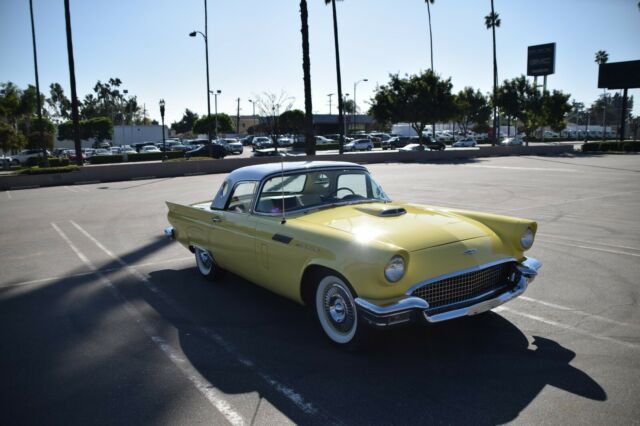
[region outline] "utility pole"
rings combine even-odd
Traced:
[[[239,135],[240,133],[240,126],[239,128],[240,120],[240,99],[238,96],[237,101],[237,108],[236,127],[236,134]]]

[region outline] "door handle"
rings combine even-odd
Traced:
[[[212,222],[217,223],[222,222],[222,218],[218,216],[214,216],[212,219]]]

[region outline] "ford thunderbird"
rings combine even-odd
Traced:
[[[536,276],[541,263],[523,254],[533,245],[537,224],[530,220],[451,208],[392,201],[363,166],[351,163],[314,161],[273,163],[239,168],[228,175],[211,201],[183,205],[167,202],[169,226],[164,232],[193,252],[198,273],[215,280],[227,271],[312,308],[325,335],[338,346],[354,347],[371,328],[389,328],[413,322],[433,323],[486,312],[522,294]]]

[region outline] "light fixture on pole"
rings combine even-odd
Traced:
[[[249,102],[252,103],[253,114],[252,115],[253,119],[254,133],[255,135],[256,128],[255,130],[256,123],[255,106],[255,101],[251,99],[248,99]]]
[[[327,94],[327,96],[329,99],[329,115],[333,114],[332,113],[332,96],[336,95],[333,93],[329,93],[331,94]]]
[[[356,93],[357,85],[362,82],[368,82],[368,78],[364,78],[360,80],[359,80],[354,83],[354,103],[353,120],[353,124],[352,122],[354,132],[356,131],[357,107]]]
[[[166,152],[166,148],[165,129],[164,125],[165,107],[165,103],[164,99],[160,99],[159,103],[161,118],[162,128],[161,126],[162,132],[163,154],[163,161],[166,161],[168,158]]]
[[[208,51],[208,28],[207,5],[207,0],[204,0],[204,8],[205,32],[203,33],[199,31],[193,31],[188,35],[191,37],[196,37],[198,33],[203,36],[205,43],[205,50],[206,72],[207,90],[206,94],[207,98],[207,115],[209,126],[208,124],[207,131],[208,131],[207,135],[210,146],[210,156],[213,156],[213,148],[211,144],[211,132],[210,117],[211,113],[210,102],[209,66]]]

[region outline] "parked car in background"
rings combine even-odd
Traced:
[[[278,147],[289,147],[293,145],[293,141],[291,138],[287,137],[279,137],[277,140]]]
[[[318,135],[316,136],[315,137],[315,141],[316,145],[320,145],[333,144],[337,142],[335,141],[327,138],[323,136]]]
[[[381,142],[381,143],[390,139],[391,137],[389,134],[380,132],[372,132],[371,134],[370,132],[371,139],[375,142]]]
[[[252,145],[252,142],[255,137],[254,135],[248,135],[240,139],[240,143],[241,142],[243,146],[247,146]]]
[[[254,151],[258,149],[272,148],[273,146],[273,142],[271,138],[270,137],[262,136],[258,136],[260,137],[255,137],[253,140],[253,146],[252,150]]]
[[[253,154],[254,157],[284,157],[289,155],[285,152],[281,150],[277,150],[274,148],[266,148],[264,149],[260,149],[256,150]]]
[[[99,148],[94,151],[93,156],[97,156],[112,155],[111,149]]]
[[[371,151],[373,148],[373,142],[369,139],[358,139],[347,143],[344,146],[344,151]]]
[[[160,149],[153,145],[146,145],[148,146],[143,146],[140,151],[140,153],[157,153],[162,152]]]
[[[185,153],[185,158],[200,157],[212,157],[218,159],[224,158],[227,154],[226,148],[220,145],[216,144],[211,144],[209,145],[202,145],[195,149]]]
[[[222,139],[226,142],[227,146],[227,150],[229,153],[236,154],[242,154],[243,152],[243,145],[238,139],[232,138],[224,138],[226,139]]]
[[[167,202],[169,226],[163,232],[194,254],[196,269],[203,278],[218,280],[228,271],[309,308],[314,312],[324,336],[339,347],[356,350],[371,329],[386,330],[411,323],[434,326],[440,322],[487,312],[523,294],[536,277],[542,263],[526,255],[534,243],[538,223],[531,220],[472,211],[392,201],[364,167],[354,163],[313,161],[263,164],[236,169],[225,178],[213,200],[191,204]],[[241,321],[247,301],[239,296],[231,321]],[[175,279],[192,279],[189,270]],[[283,325],[283,340],[288,338],[288,323]],[[233,291],[233,286],[226,286],[224,291]],[[456,331],[455,326],[442,332]]]
[[[398,150],[401,151],[406,152],[409,151],[425,151],[426,149],[424,145],[422,145],[415,143],[410,143],[412,144],[408,144]]]
[[[403,147],[411,143],[411,138],[413,137],[407,136],[398,136],[391,138],[389,141],[389,149],[398,149]]]
[[[11,156],[11,163],[14,165],[26,165],[28,158],[41,157],[42,155],[42,149],[29,149],[21,151],[17,154]],[[52,155],[48,150],[46,155]]]
[[[500,143],[500,145],[505,146],[514,146],[521,145],[523,144],[523,140],[521,138],[517,137],[512,137],[510,138],[504,138]]]
[[[460,139],[451,146],[455,147],[475,147],[477,146],[477,142],[472,138],[470,137],[466,137],[468,138],[464,138]]]

